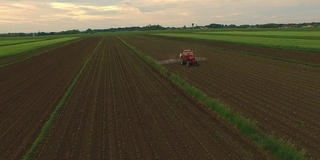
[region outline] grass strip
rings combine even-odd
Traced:
[[[91,60],[92,54],[85,62],[83,66],[79,72],[63,97],[53,112],[50,117],[44,125],[41,131],[30,149],[25,155],[23,159],[26,160],[27,160],[31,159],[35,152],[37,148],[43,141],[48,132],[52,125],[55,119],[56,119],[60,112],[63,107],[70,97],[73,91],[77,85],[79,81],[82,76],[85,69],[88,63]],[[99,46],[101,42],[100,40],[100,42],[97,46]],[[95,48],[94,53],[96,50]],[[95,47],[97,48],[99,47]]]
[[[48,46],[66,41],[68,41],[79,38],[80,37],[65,37],[63,38],[50,39],[46,40],[38,41],[28,43],[16,44],[14,45],[0,46],[0,58],[5,58],[16,55],[24,53],[28,51],[30,51]]]
[[[70,44],[81,40],[80,38],[76,38],[76,39],[66,41],[59,43],[58,43],[44,47],[36,49],[29,51],[24,52],[26,53],[19,54],[12,56],[11,56],[4,58],[0,56],[0,68],[3,67],[16,63],[20,62],[25,60],[42,54],[53,50]],[[4,62],[1,61],[3,60]]]
[[[144,60],[157,70],[167,77],[175,84],[188,93],[207,106],[228,122],[231,126],[235,126],[241,133],[269,152],[273,155],[281,159],[292,160],[299,160],[306,159],[305,152],[299,150],[291,143],[275,136],[271,134],[267,135],[258,131],[256,123],[247,119],[243,116],[233,110],[229,107],[222,104],[218,101],[208,96],[202,91],[188,83],[185,79],[175,74],[170,72],[163,66],[156,61],[156,60],[140,51],[134,47],[130,45],[118,37],[121,41]]]
[[[285,38],[287,39],[274,37],[275,38],[257,37],[250,37],[246,36],[230,35],[226,36],[220,35],[205,34],[191,33],[158,33],[154,34],[151,34],[156,36],[177,37],[189,39],[196,39],[205,40],[216,41],[227,42],[237,44],[242,44],[255,46],[259,46],[272,48],[276,48],[290,50],[302,51],[311,52],[315,52],[320,53],[320,49],[319,42],[320,44],[320,39],[299,39]]]
[[[24,158],[25,160],[29,160],[34,154],[34,153],[39,145],[40,144],[41,144],[48,132],[52,124],[60,112],[60,111],[69,98],[77,84],[78,84],[79,80],[80,79],[87,64],[90,59],[88,59],[85,63],[85,64],[80,71],[72,83],[69,87],[67,91],[56,108],[51,115],[49,119],[44,125],[40,133],[37,138],[33,144],[31,148],[26,154]]]
[[[41,38],[35,39],[1,39],[0,37],[0,47],[3,46],[15,45],[19,44],[30,43],[40,41],[46,40],[44,39],[39,39]]]

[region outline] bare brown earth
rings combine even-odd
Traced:
[[[226,50],[226,49],[231,50],[234,52],[242,53],[246,54],[250,54],[258,56],[264,56],[270,58],[275,58],[281,60],[279,59],[286,61],[291,61],[297,63],[316,65],[319,67],[320,63],[320,53],[310,52],[306,52],[290,50],[279,49],[273,48],[269,48],[251,45],[247,45],[231,43],[214,41],[201,40],[189,39],[186,38],[184,39],[174,37],[170,37],[158,36],[158,38],[170,40],[179,41],[183,40],[184,42],[193,43],[204,45],[216,48],[220,48]]]
[[[184,49],[193,49],[196,56],[202,56],[208,59],[200,62],[199,66],[188,68],[177,63],[165,65],[169,70],[185,78],[189,82],[204,91],[212,97],[231,107],[246,117],[256,122],[264,133],[274,133],[278,136],[290,141],[300,149],[304,149],[309,157],[315,159],[320,159],[320,89],[320,68],[276,60],[257,56],[253,56],[239,53],[245,50],[249,50],[254,53],[269,53],[272,49],[268,49],[245,46],[236,49],[233,44],[210,42],[196,42],[189,40],[176,38],[171,39],[148,36],[137,36],[133,37],[122,37],[123,39],[143,52],[159,60],[176,57]],[[314,57],[306,59],[313,60],[315,64],[320,60],[319,56],[311,56],[306,52],[306,57]],[[283,51],[277,50],[277,53],[290,55],[293,51]],[[306,61],[302,58],[298,58],[299,61]]]
[[[33,158],[38,159],[151,159],[265,159],[269,157],[240,135],[237,130],[227,125],[209,110],[176,87],[160,74],[142,60],[119,40],[113,37],[106,37],[94,53],[73,93],[59,115],[44,141],[38,148]]]
[[[0,67],[0,159],[22,159],[24,155],[30,148],[42,128],[44,123],[48,120],[54,109],[57,105],[80,69],[100,40],[100,38],[90,38],[88,39],[82,40],[45,53],[5,67]],[[0,64],[7,64],[5,59],[3,59]],[[9,61],[16,62],[11,57]],[[16,60],[21,60],[19,56]]]

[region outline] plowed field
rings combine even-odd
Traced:
[[[52,112],[59,102],[85,61],[89,56],[97,45],[101,38],[90,38],[60,48],[11,65],[0,68],[0,159],[21,159],[28,150],[39,133],[44,124],[49,118]]]
[[[109,37],[104,39],[92,56],[68,102],[64,106],[45,139],[35,152],[34,159],[86,159],[154,159],[158,158],[165,159],[264,159],[269,157],[242,137],[234,128],[230,127],[218,118],[210,111],[176,87],[160,74],[142,60],[119,40],[113,37]]]
[[[213,98],[219,99],[222,103],[226,104],[248,118],[257,122],[261,130],[266,133],[274,133],[286,140],[289,140],[301,149],[305,149],[308,156],[316,159],[320,158],[320,88],[320,67],[313,67],[256,56],[242,54],[242,51],[261,54],[267,54],[271,49],[264,51],[262,47],[256,47],[244,46],[238,51],[233,45],[205,42],[192,43],[190,40],[175,38],[160,38],[148,36],[132,36],[130,37],[121,37],[126,41],[138,49],[158,60],[177,57],[183,49],[193,49],[195,52],[195,56],[202,56],[208,59],[205,61],[201,61],[199,66],[188,68],[179,64],[168,64],[164,66],[169,70],[185,78],[189,82],[204,91]],[[293,60],[311,63],[318,63],[320,55],[310,54],[306,53],[307,58],[299,60],[300,55]],[[289,52],[283,51],[286,55],[279,58],[290,58]],[[282,50],[276,50],[280,55]],[[311,57],[318,58],[313,61]],[[269,54],[273,56],[277,55]]]

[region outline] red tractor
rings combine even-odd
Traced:
[[[189,50],[185,50],[181,53],[180,54],[180,64],[182,65],[186,65],[188,67],[191,65],[197,65],[197,62],[195,56],[193,55],[193,51],[188,49]]]

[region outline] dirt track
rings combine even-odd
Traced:
[[[8,66],[0,68],[0,154],[0,159],[21,159],[29,149],[42,128],[44,123],[48,120],[52,112],[59,102],[81,67],[100,40],[99,38],[91,38],[74,43],[60,48]]]
[[[162,158],[160,159],[262,159],[267,158],[265,154],[241,137],[238,132],[220,120],[210,111],[170,83],[167,79],[162,76],[138,57],[116,38],[106,38],[94,54],[72,95],[53,126],[45,140],[36,152],[34,158],[39,159],[55,158],[60,159],[150,159]]]
[[[309,156],[316,159],[320,158],[320,143],[318,135],[320,135],[320,72],[319,67],[311,67],[249,55],[239,54],[239,52],[250,50],[250,52],[261,54],[273,50],[260,48],[255,51],[254,47],[250,48],[242,47],[238,52],[233,45],[206,42],[202,42],[193,43],[193,41],[182,39],[162,39],[154,37],[138,36],[134,37],[122,37],[128,42],[140,50],[159,60],[176,57],[183,49],[194,49],[196,56],[200,56],[207,57],[207,60],[200,62],[200,66],[187,68],[178,64],[173,64],[165,65],[169,70],[185,78],[191,83],[207,93],[211,96],[230,106],[248,118],[258,122],[259,126],[263,132],[268,133],[273,132],[277,135],[291,141],[299,148],[304,148]],[[310,55],[306,53],[307,59],[311,60]],[[289,55],[293,51],[283,51]],[[314,60],[319,60],[319,55],[317,58],[313,57]],[[305,61],[304,58],[299,61]],[[280,53],[280,50],[276,50]]]

